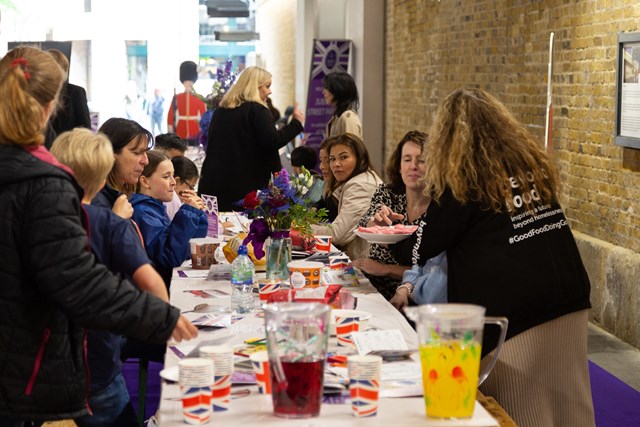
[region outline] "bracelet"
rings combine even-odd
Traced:
[[[400,285],[396,288],[396,292],[399,292],[397,291],[403,288],[408,290],[408,294],[411,294],[413,290],[414,286],[410,283],[405,283]]]

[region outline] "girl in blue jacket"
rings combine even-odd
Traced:
[[[163,202],[171,201],[175,189],[174,168],[172,163],[164,154],[152,150],[147,153],[149,162],[145,167],[139,180],[137,192],[131,196],[130,201],[134,209],[133,217],[140,229],[148,256],[164,280],[165,284],[169,287],[173,268],[179,266],[191,256],[189,240],[193,238],[206,237],[208,224],[206,215],[203,211],[204,204],[201,198],[194,194],[179,209],[171,221],[167,215]]]

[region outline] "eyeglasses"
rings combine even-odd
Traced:
[[[195,187],[190,184],[190,183],[185,180],[181,180],[182,183],[188,186],[190,190],[195,191]],[[174,176],[174,178],[180,178],[175,176]]]

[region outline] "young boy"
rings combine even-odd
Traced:
[[[168,156],[171,160],[173,157],[184,156],[187,149],[187,146],[184,140],[174,133],[166,133],[155,136],[155,142],[154,149],[161,151]]]
[[[89,238],[92,251],[99,262],[107,266],[112,272],[121,274],[132,279],[139,288],[168,301],[168,294],[162,278],[151,265],[145,250],[137,236],[127,221],[116,215],[109,209],[90,205],[91,200],[104,185],[108,174],[113,165],[114,157],[111,142],[103,134],[93,134],[90,130],[78,128],[62,134],[54,141],[51,152],[59,161],[73,170],[77,181],[84,191],[82,202],[89,220]],[[76,424],[81,427],[90,426],[136,426],[137,422],[124,380],[120,358],[121,337],[105,331],[90,330],[88,334],[88,353],[91,376],[91,389],[89,397],[89,404],[94,414],[75,419]]]

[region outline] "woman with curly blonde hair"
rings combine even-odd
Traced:
[[[448,257],[448,302],[475,304],[486,307],[487,316],[506,316],[509,320],[507,337],[496,366],[480,390],[496,399],[520,426],[595,426],[586,353],[590,283],[567,220],[558,202],[559,174],[549,157],[525,128],[495,97],[479,89],[461,88],[449,95],[438,108],[425,153],[425,193],[433,198],[415,234],[392,249],[396,257],[420,265],[445,250]],[[488,328],[483,341],[483,357],[495,349],[497,333]],[[397,213],[387,212],[381,222],[387,223],[396,218]]]

